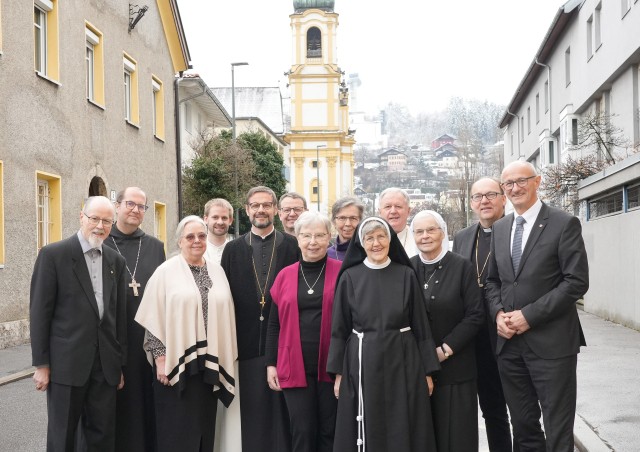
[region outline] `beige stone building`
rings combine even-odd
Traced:
[[[175,75],[187,69],[190,57],[175,0],[156,0],[145,11],[116,0],[90,1],[79,0],[0,0],[0,168],[0,348],[28,339],[29,283],[34,262],[40,247],[71,235],[79,228],[79,213],[87,196],[100,194],[114,199],[117,192],[128,185],[139,185],[147,192],[149,209],[143,228],[165,242],[177,223],[178,213],[174,84]]]

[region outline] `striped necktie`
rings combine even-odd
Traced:
[[[519,266],[521,258],[522,252],[522,242],[524,227],[525,220],[521,215],[516,218],[516,226],[513,240],[512,249],[512,261],[514,273],[517,273]]]

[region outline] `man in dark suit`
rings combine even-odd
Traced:
[[[515,440],[521,451],[549,451],[558,452],[574,450],[573,431],[576,403],[576,369],[579,346],[585,344],[575,304],[588,291],[588,264],[579,220],[563,211],[546,205],[538,199],[537,192],[541,179],[529,162],[517,161],[508,165],[502,172],[502,186],[516,212],[494,223],[486,293],[491,314],[496,322],[498,337],[496,351],[505,395],[511,414]],[[540,428],[540,407],[543,415],[545,431]]]
[[[485,323],[475,339],[478,397],[485,422],[487,439],[490,451],[495,452],[512,452],[511,431],[506,403],[498,370],[495,354],[497,335],[492,318],[487,314]],[[482,288],[486,283],[492,228],[493,224],[503,216],[506,200],[499,181],[492,178],[481,178],[472,185],[470,207],[478,217],[479,222],[464,229],[456,234],[454,238],[452,251],[472,261],[478,286]],[[485,298],[482,290],[484,307],[487,308]]]
[[[111,229],[115,214],[113,205],[106,197],[89,197],[80,216],[80,230],[69,238],[43,247],[36,261],[31,283],[30,302],[32,362],[37,368],[33,378],[37,390],[47,392],[48,417],[47,451],[73,451],[79,419],[87,449],[93,451],[113,451],[115,446],[115,419],[116,389],[123,387],[122,367],[126,361],[125,261],[116,251],[102,245]]]

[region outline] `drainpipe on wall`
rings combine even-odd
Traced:
[[[182,172],[181,165],[182,167],[181,150],[181,134],[179,90],[179,83],[182,79],[183,72],[179,72],[179,76],[174,81],[174,108],[175,124],[176,146],[176,156],[177,178],[177,189],[178,207],[177,205],[178,222],[180,222],[182,218],[183,205],[182,186]]]

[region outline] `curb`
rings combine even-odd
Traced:
[[[613,449],[609,446],[600,438],[586,421],[577,413],[576,414],[574,424],[574,439],[576,448],[581,452],[611,452]]]
[[[0,386],[1,386],[23,379],[31,377],[35,372],[35,367],[31,367],[21,371],[13,373],[4,377],[0,377]]]

